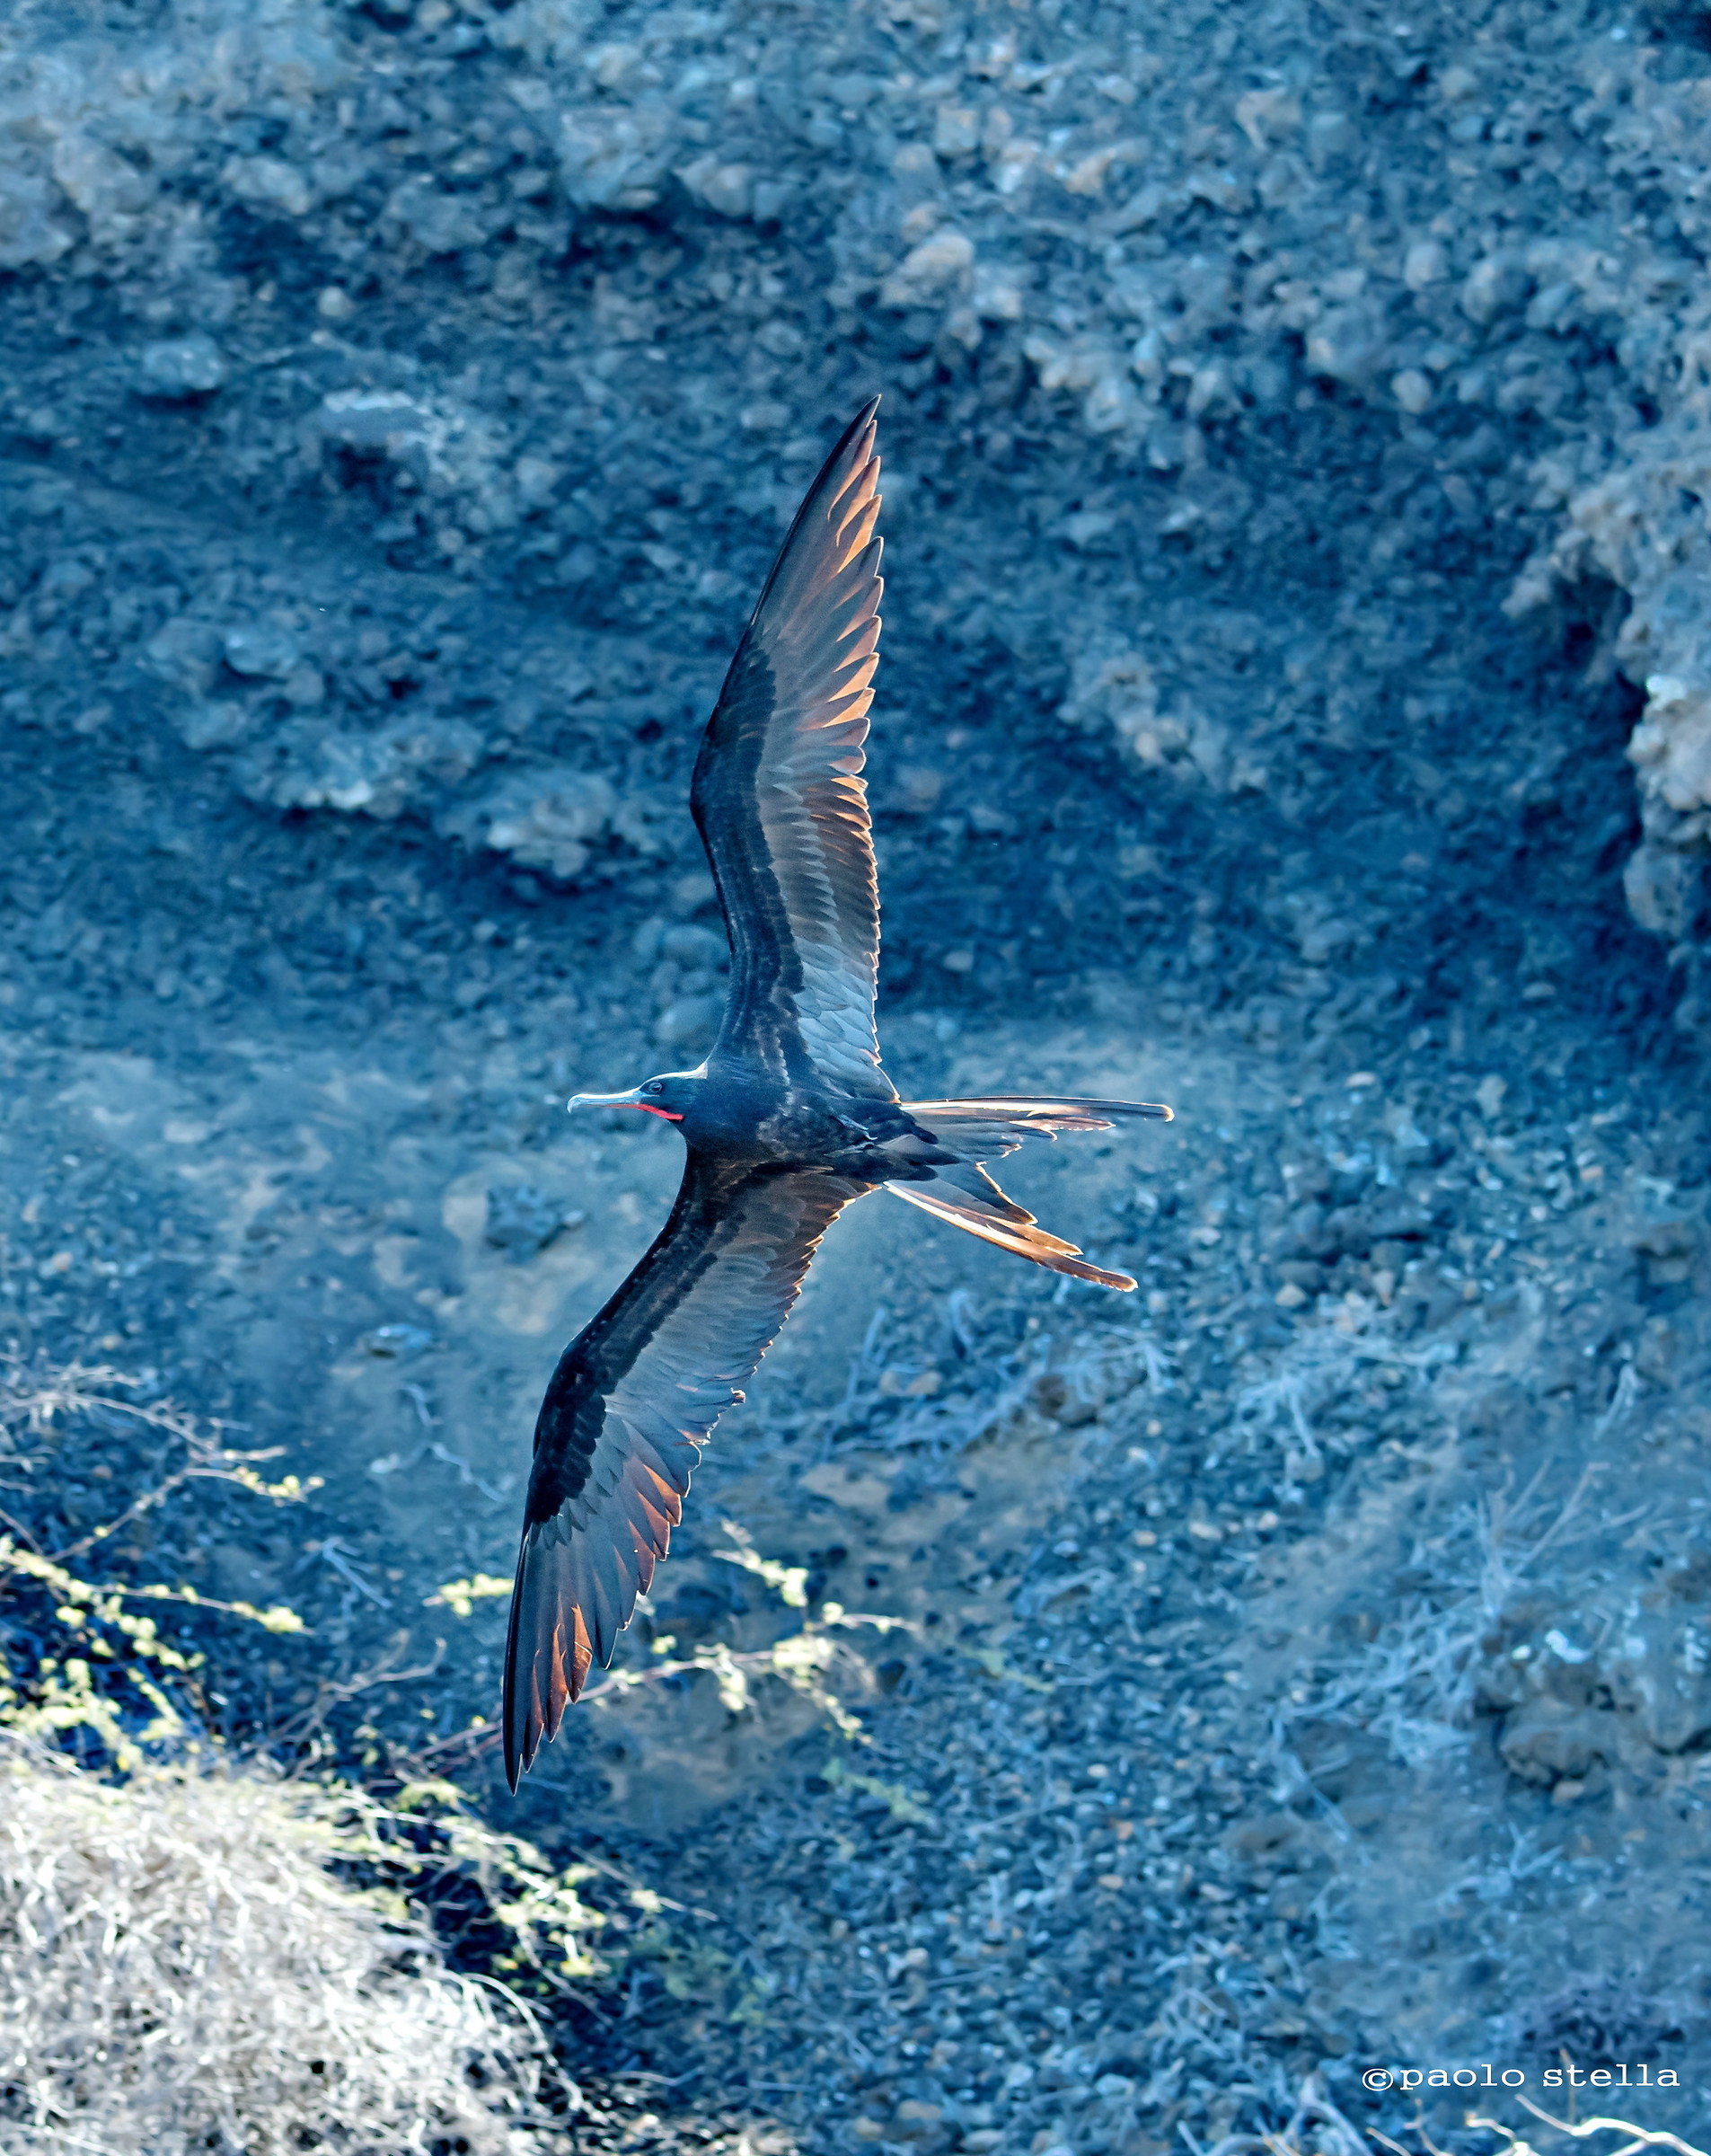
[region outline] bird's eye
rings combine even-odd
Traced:
[[[663,1082],[657,1081],[647,1083],[643,1090],[647,1092],[652,1094],[660,1093],[663,1090]]]

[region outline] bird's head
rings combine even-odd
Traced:
[[[571,1113],[582,1109],[635,1109],[679,1124],[694,1106],[705,1080],[704,1069],[692,1072],[666,1074],[653,1077],[628,1091],[606,1095],[576,1095],[566,1104]]]

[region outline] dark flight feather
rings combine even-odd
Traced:
[[[719,1415],[735,1403],[797,1298],[802,1278],[827,1225],[865,1187],[824,1171],[719,1162],[692,1153],[669,1221],[630,1277],[561,1356],[540,1412],[507,1649],[503,1722],[506,1767],[512,1789],[581,1690],[593,1662],[604,1663],[668,1545],[701,1448]]]
[[[709,1069],[736,1065],[779,1081],[814,1083],[855,1097],[895,1099],[881,1068],[873,1013],[878,947],[878,879],[862,773],[879,632],[881,541],[872,535],[878,515],[875,399],[847,429],[803,502],[731,666],[696,762],[691,806],[710,862],[731,943],[730,996]]]
[[[1058,1135],[1110,1129],[1119,1118],[1175,1119],[1169,1106],[1099,1099],[1047,1098],[1017,1095],[988,1095],[968,1100],[903,1102],[903,1107],[913,1122],[955,1151],[974,1161],[1006,1156],[1031,1139],[1054,1142]]]
[[[981,1170],[943,1169],[925,1181],[887,1181],[883,1187],[891,1194],[967,1233],[1051,1270],[1123,1291],[1132,1291],[1137,1285],[1132,1277],[1098,1268],[1081,1257],[1080,1247],[1039,1228],[1035,1216],[1009,1198]],[[981,1188],[974,1185],[971,1177],[978,1177]]]

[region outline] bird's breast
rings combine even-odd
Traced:
[[[889,1126],[881,1128],[887,1104],[858,1101],[793,1085],[773,1090],[745,1078],[708,1087],[681,1126],[684,1137],[696,1151],[728,1160],[845,1168],[890,1135]]]

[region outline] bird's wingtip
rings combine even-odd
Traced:
[[[509,1789],[515,1796],[524,1777],[529,1772],[543,1741],[556,1732],[544,1726],[538,1712],[518,1701],[515,1694],[515,1681],[508,1673],[502,1710],[504,1768]]]
[[[510,1793],[516,1796],[522,1778],[531,1763],[531,1752],[525,1734],[519,1736],[511,1674],[507,1668],[502,1712],[504,1772]]]
[[[504,1772],[510,1792],[516,1795],[523,1776],[531,1763],[532,1751],[526,1728],[521,1728],[514,1672],[507,1654],[501,1712]]]
[[[870,432],[874,429],[881,399],[880,393],[876,393],[861,406],[845,429],[839,447],[857,441],[865,433]]]
[[[501,1711],[504,1768],[509,1789],[514,1796],[534,1760],[540,1741],[538,1726],[529,1709],[522,1679],[523,1642],[521,1615],[530,1539],[526,1527],[521,1545],[510,1606],[503,1674]]]

